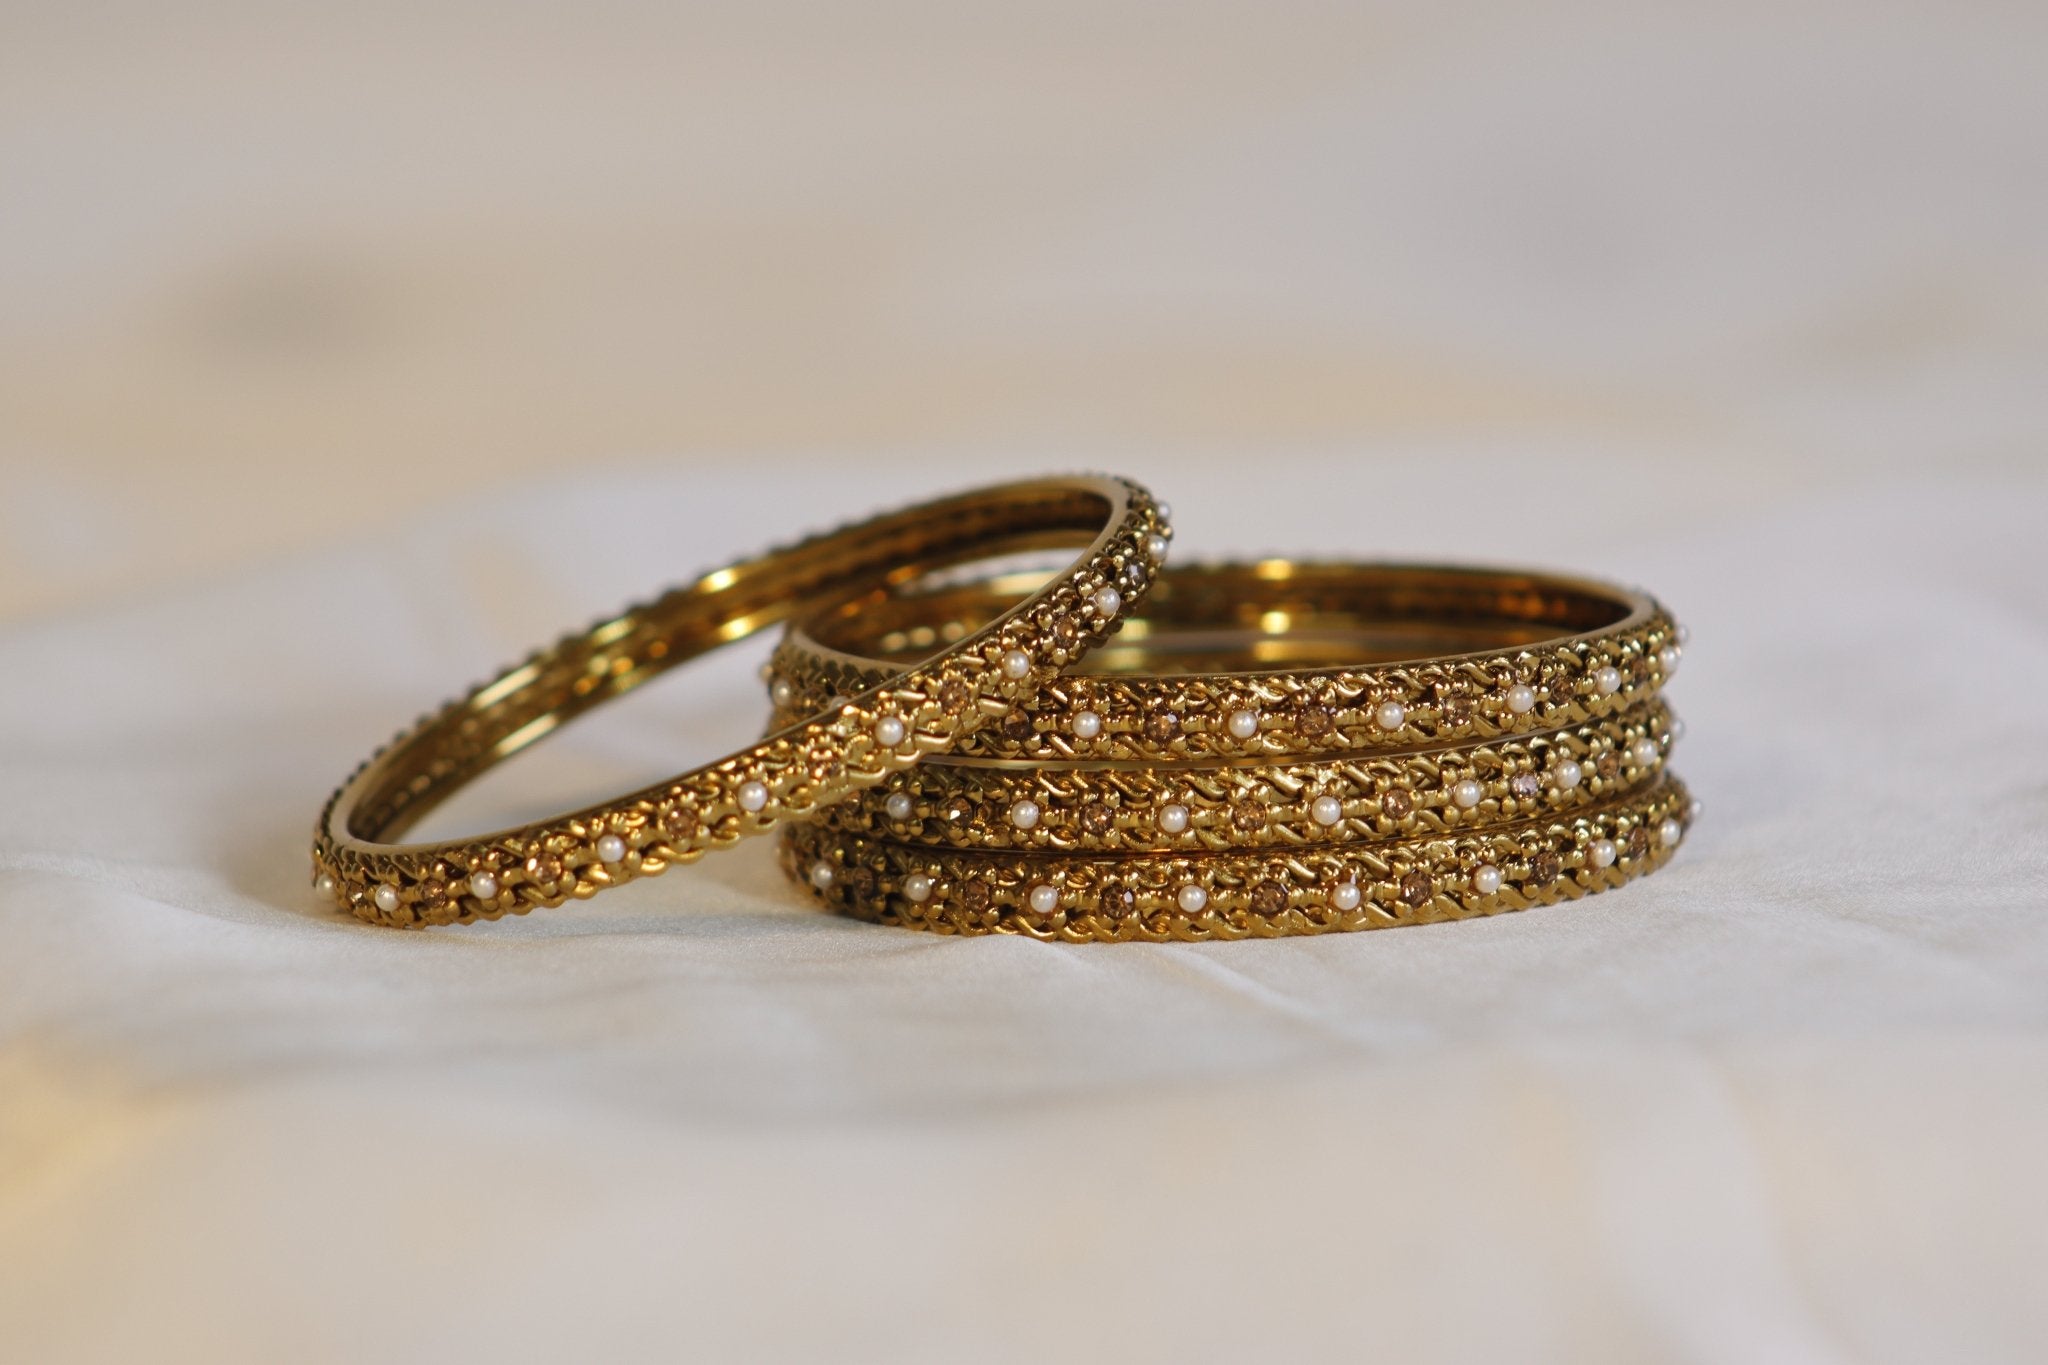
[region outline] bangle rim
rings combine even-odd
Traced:
[[[318,818],[312,852],[315,889],[366,922],[403,927],[471,922],[582,899],[811,814],[957,742],[1010,709],[1112,632],[1150,586],[1170,530],[1162,507],[1140,484],[1110,475],[1070,475],[988,486],[880,514],[719,569],[562,639],[428,715],[361,764],[330,797]],[[458,838],[408,843],[396,839],[444,797],[591,708],[685,662],[775,625],[846,582],[896,581],[1023,543],[1068,547],[1079,541],[1086,547],[1041,589],[966,638],[720,758],[655,784],[551,818]]]

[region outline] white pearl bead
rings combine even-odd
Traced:
[[[1185,831],[1189,824],[1189,810],[1184,804],[1172,803],[1161,808],[1157,817],[1157,823],[1160,829],[1169,834],[1178,834]]]
[[[377,910],[390,915],[398,909],[400,901],[399,894],[395,888],[387,885],[381,885],[375,888],[372,898]]]
[[[1674,716],[1670,720],[1668,730],[1670,740],[1674,745],[1677,741],[1681,740],[1686,732],[1686,726],[1681,718]]]
[[[901,718],[891,715],[884,715],[877,720],[874,727],[874,734],[877,741],[886,748],[895,748],[903,743],[907,735],[907,726]]]
[[[1028,896],[1028,903],[1033,911],[1040,914],[1050,914],[1058,908],[1060,896],[1056,887],[1042,884],[1031,887]]]
[[[1168,540],[1163,536],[1155,534],[1148,536],[1146,542],[1146,550],[1149,557],[1156,561],[1162,561],[1166,558],[1168,551]]]
[[[1689,627],[1682,623],[1677,626],[1675,633],[1676,642],[1682,648],[1690,643],[1691,633]]]
[[[1163,523],[1169,523],[1172,519],[1172,510],[1170,502],[1158,501],[1154,503],[1157,519]]]
[[[1375,713],[1375,719],[1380,728],[1390,731],[1401,729],[1405,722],[1405,707],[1398,702],[1389,700],[1380,704]]]
[[[1704,814],[1704,806],[1702,800],[1694,799],[1690,804],[1688,810],[1689,818],[1695,822]]]
[[[1596,689],[1601,696],[1611,696],[1620,690],[1622,683],[1622,677],[1618,669],[1610,665],[1602,667],[1595,672],[1594,677]]]
[[[1075,714],[1071,719],[1069,728],[1074,737],[1083,740],[1092,740],[1102,732],[1102,719],[1099,714],[1091,710],[1084,710]]]
[[[758,812],[764,809],[768,801],[768,788],[759,780],[750,780],[740,785],[737,795],[737,802],[742,809],[748,812]]]
[[[627,855],[627,846],[625,840],[616,834],[610,834],[600,837],[596,844],[596,853],[601,862],[608,865],[621,863]]]
[[[902,792],[890,793],[885,802],[885,812],[892,821],[902,822],[911,819],[914,813],[914,802],[909,794]]]
[[[1042,810],[1035,801],[1028,799],[1020,799],[1010,808],[1009,819],[1013,826],[1020,830],[1030,830],[1038,825]]]
[[[1339,884],[1332,888],[1329,894],[1329,900],[1332,906],[1341,911],[1355,910],[1362,902],[1362,891],[1355,882],[1348,881]]]
[[[314,885],[317,894],[323,898],[331,899],[335,896],[337,889],[337,883],[331,875],[322,874],[316,878]]]
[[[842,695],[835,694],[827,699],[823,709],[823,714],[836,714],[849,703],[849,699]]]
[[[1668,676],[1677,670],[1681,660],[1681,654],[1679,649],[1671,645],[1666,645],[1658,651],[1658,661],[1664,673]]]
[[[1022,680],[1028,676],[1032,666],[1030,656],[1021,650],[1013,649],[1008,651],[1002,656],[1001,667],[1005,676],[1013,680]]]
[[[1533,689],[1526,685],[1516,684],[1508,690],[1506,701],[1509,711],[1517,715],[1525,715],[1534,709],[1536,702],[1536,695]]]
[[[1594,842],[1589,849],[1589,857],[1595,867],[1603,869],[1613,866],[1619,853],[1613,841],[1604,838]]]
[[[1259,733],[1261,725],[1261,717],[1257,711],[1249,709],[1240,709],[1232,713],[1228,720],[1228,730],[1233,737],[1242,740],[1249,740]]]
[[[1114,617],[1122,606],[1122,597],[1118,590],[1112,587],[1105,586],[1097,590],[1090,599],[1092,607],[1096,614],[1104,618]]]
[[[830,888],[836,878],[836,872],[831,863],[820,859],[812,865],[809,874],[809,880],[814,887],[822,891]]]
[[[499,883],[497,877],[486,871],[477,871],[470,876],[468,883],[471,894],[478,900],[489,901],[495,898],[499,892]]]
[[[1452,794],[1454,804],[1463,809],[1471,809],[1477,806],[1484,797],[1484,787],[1477,781],[1469,778],[1460,781],[1453,787]]]
[[[1683,826],[1675,818],[1667,818],[1661,822],[1658,831],[1658,837],[1663,846],[1668,848],[1677,846],[1683,835]]]
[[[1636,742],[1631,748],[1631,756],[1636,766],[1647,769],[1654,766],[1661,756],[1659,747],[1654,740],[1644,739]]]
[[[1311,818],[1319,825],[1326,827],[1335,826],[1343,817],[1343,804],[1337,797],[1329,795],[1316,797],[1311,805]]]
[[[795,690],[793,684],[786,678],[776,677],[770,685],[770,696],[774,707],[787,709],[795,702]]]
[[[929,899],[933,890],[933,883],[930,877],[921,873],[912,873],[905,877],[902,884],[902,892],[905,898],[914,903],[923,903]]]
[[[1492,895],[1500,890],[1502,883],[1502,875],[1499,869],[1491,864],[1483,864],[1473,872],[1471,882],[1473,890],[1480,895]]]
[[[1189,883],[1180,887],[1176,896],[1177,904],[1183,912],[1191,914],[1199,912],[1206,907],[1209,897],[1207,890],[1197,884]]]
[[[1559,759],[1550,769],[1551,779],[1559,789],[1569,791],[1577,788],[1583,780],[1583,767],[1573,759]]]

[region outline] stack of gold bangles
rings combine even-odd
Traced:
[[[1078,476],[991,488],[894,513],[720,571],[560,642],[424,720],[344,783],[321,816],[313,852],[317,889],[366,920],[401,926],[458,923],[565,903],[778,826],[790,874],[832,908],[869,920],[952,933],[1011,932],[1076,941],[1227,939],[1361,929],[1485,915],[1592,894],[1663,865],[1697,813],[1666,761],[1679,729],[1660,692],[1680,660],[1682,629],[1645,594],[1569,577],[1478,569],[1269,560],[1166,569],[1166,509],[1129,481]],[[725,759],[610,802],[487,836],[427,844],[392,841],[468,780],[592,706],[710,648],[786,622],[769,670],[771,733]],[[1057,548],[1081,553],[1057,573],[972,570],[996,557]]]

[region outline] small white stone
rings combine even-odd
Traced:
[[[1376,709],[1375,720],[1381,729],[1391,731],[1399,730],[1405,723],[1405,708],[1401,703],[1390,700],[1381,703]]]
[[[1647,769],[1655,766],[1661,756],[1661,752],[1655,740],[1645,738],[1636,742],[1631,749],[1631,756],[1637,767]]]
[[[1050,885],[1041,884],[1032,887],[1028,894],[1028,902],[1032,910],[1039,914],[1050,914],[1058,908],[1060,898],[1058,889]]]
[[[1154,534],[1149,536],[1146,541],[1146,550],[1149,557],[1155,561],[1162,561],[1166,558],[1168,551],[1168,541],[1163,535]]]
[[[1156,518],[1162,523],[1170,523],[1172,519],[1172,511],[1171,504],[1163,501],[1159,501],[1155,503]]]
[[[1452,790],[1453,801],[1461,809],[1471,809],[1477,806],[1484,797],[1484,786],[1476,780],[1467,778],[1456,783]]]
[[[1569,791],[1577,788],[1583,780],[1583,768],[1577,761],[1567,758],[1560,758],[1550,768],[1550,779],[1560,790]]]
[[[1595,672],[1594,679],[1597,692],[1602,696],[1611,696],[1620,690],[1622,683],[1622,675],[1617,668],[1610,665],[1602,667]]]
[[[1594,867],[1604,869],[1612,866],[1617,859],[1618,851],[1613,841],[1604,838],[1594,842],[1589,849],[1589,857]]]
[[[470,876],[468,884],[471,893],[477,900],[490,901],[496,897],[500,890],[498,879],[488,871],[477,871]]]
[[[315,879],[314,886],[317,894],[323,898],[332,899],[337,891],[337,883],[331,875],[321,874]]]
[[[1676,672],[1681,661],[1681,652],[1676,646],[1666,645],[1658,651],[1658,661],[1661,668],[1667,677]]]
[[[1668,733],[1670,742],[1674,744],[1683,738],[1686,731],[1685,724],[1681,718],[1672,715],[1669,722]]]
[[[1474,871],[1471,880],[1472,890],[1481,895],[1492,895],[1500,890],[1502,883],[1502,875],[1498,867],[1491,864],[1483,864]]]
[[[1170,803],[1159,810],[1157,817],[1158,827],[1167,834],[1178,834],[1185,831],[1189,824],[1189,810],[1184,804]]]
[[[1090,599],[1091,605],[1096,614],[1104,618],[1114,617],[1122,608],[1122,595],[1113,587],[1106,586],[1097,590]]]
[[[933,881],[927,874],[913,873],[905,877],[902,884],[902,893],[906,899],[914,903],[925,903],[933,893]]]
[[[758,812],[764,809],[768,801],[768,790],[764,783],[757,780],[750,780],[741,784],[738,790],[737,799],[739,806],[747,812]]]
[[[1094,710],[1083,710],[1073,715],[1069,725],[1070,731],[1075,738],[1083,740],[1092,740],[1102,732],[1102,717]]]
[[[1695,798],[1690,804],[1688,811],[1689,818],[1694,822],[1698,821],[1704,812],[1703,802]]]
[[[776,677],[770,685],[770,696],[774,707],[786,709],[793,705],[795,698],[795,690],[793,684],[786,678]]]
[[[1041,815],[1041,807],[1036,802],[1027,798],[1018,800],[1010,809],[1009,818],[1013,826],[1020,830],[1031,830],[1038,825]]]
[[[1333,887],[1329,894],[1330,905],[1341,911],[1355,910],[1362,902],[1362,893],[1356,882],[1346,881]]]
[[[901,718],[893,715],[885,715],[877,719],[874,728],[875,738],[882,746],[893,749],[903,743],[907,735],[907,726]]]
[[[1205,888],[1193,883],[1181,885],[1176,895],[1176,902],[1182,911],[1189,914],[1197,913],[1204,909],[1208,903],[1209,895]]]
[[[1018,648],[1007,651],[1002,657],[1001,666],[1004,675],[1013,680],[1022,680],[1030,674],[1032,663],[1028,654]]]
[[[914,801],[907,792],[893,792],[885,799],[885,811],[889,819],[898,822],[908,821],[914,815]]]
[[[599,860],[606,865],[613,865],[623,862],[627,855],[627,845],[623,838],[615,834],[607,834],[597,839],[596,852]]]
[[[372,898],[377,909],[386,914],[394,913],[399,907],[400,897],[396,889],[388,885],[380,885],[375,888]]]
[[[1525,715],[1532,711],[1536,704],[1536,694],[1530,686],[1517,684],[1508,689],[1506,701],[1508,710],[1515,715]]]
[[[1675,636],[1677,644],[1682,648],[1689,644],[1691,633],[1689,627],[1681,623],[1676,627]]]
[[[814,862],[809,872],[809,880],[814,887],[822,891],[830,888],[836,879],[836,871],[830,862],[822,859]]]
[[[1665,848],[1675,847],[1680,841],[1684,832],[1683,827],[1679,821],[1674,818],[1667,818],[1661,822],[1658,831],[1658,839]]]
[[[1227,721],[1229,733],[1235,738],[1241,740],[1249,740],[1258,734],[1261,726],[1261,717],[1257,711],[1250,709],[1239,709],[1232,713]]]
[[[1344,815],[1342,802],[1336,796],[1324,795],[1316,798],[1312,803],[1311,812],[1312,819],[1319,825],[1327,828],[1335,825],[1341,821]]]

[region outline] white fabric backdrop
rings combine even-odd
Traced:
[[[840,356],[735,391],[742,409],[858,378],[872,339],[890,405],[957,412],[973,439],[665,460],[607,429],[545,472],[414,503],[435,468],[299,458],[329,430],[271,410],[278,536],[253,541],[200,455],[206,423],[123,426],[118,364],[77,383],[153,467],[132,484],[65,457],[63,388],[33,363],[64,340],[20,320],[63,305],[63,262],[105,247],[46,196],[7,229],[23,312],[0,335],[8,567],[23,601],[74,604],[0,624],[0,1358],[10,1361],[1117,1360],[2035,1362],[2048,1347],[2048,556],[2048,185],[2039,16],[1947,6],[1867,18],[1773,7],[1615,21],[1599,44],[1535,21],[1392,39],[1393,68],[1328,50],[1300,89],[1245,90],[1062,197],[902,233]],[[1540,562],[1649,584],[1696,632],[1673,698],[1691,727],[1676,761],[1708,812],[1672,869],[1619,895],[1489,922],[1295,942],[1075,948],[934,938],[818,916],[754,846],[576,908],[466,930],[394,935],[326,914],[304,888],[309,821],[333,783],[403,721],[558,632],[701,568],[871,507],[980,480],[1078,464],[1130,471],[1175,503],[1182,557],[1265,551]],[[443,817],[478,827],[659,776],[751,732],[761,700],[744,660],[659,683],[545,745]],[[602,410],[579,357],[502,401],[503,427]],[[0,150],[32,169],[93,141],[93,123],[10,123]],[[237,543],[205,576],[146,581],[174,535]],[[659,394],[717,348],[643,351],[618,386]],[[977,137],[916,106],[889,137]],[[761,171],[757,220],[809,212]]]
[[[1709,815],[1668,873],[1598,900],[1489,922],[1295,942],[1096,949],[934,938],[812,914],[758,845],[573,909],[459,931],[395,935],[334,918],[303,890],[306,825],[325,788],[404,715],[676,566],[760,541],[792,494],[770,477],[636,479],[633,498],[512,496],[364,548],[5,635],[6,873],[0,878],[7,1169],[0,1318],[15,1358],[379,1359],[724,1356],[1273,1358],[1858,1360],[2027,1359],[2046,1337],[2039,1275],[2048,1247],[2048,843],[2044,843],[2048,573],[2036,535],[2042,481],[1809,493],[1749,513],[1697,512],[1683,478],[1655,497],[1590,456],[1515,540],[1656,584],[1697,632],[1675,695],[1692,728],[1678,759]],[[1528,457],[1471,450],[1320,464],[1332,492],[1310,526],[1211,470],[1177,471],[1182,544],[1406,550],[1435,536],[1418,518],[1447,459],[1491,483]],[[653,775],[745,733],[758,690],[678,675],[510,769],[462,813],[483,822]],[[863,495],[856,476],[814,481],[793,500],[820,521]],[[1573,505],[1610,531],[1601,543],[1554,546],[1540,529]]]

